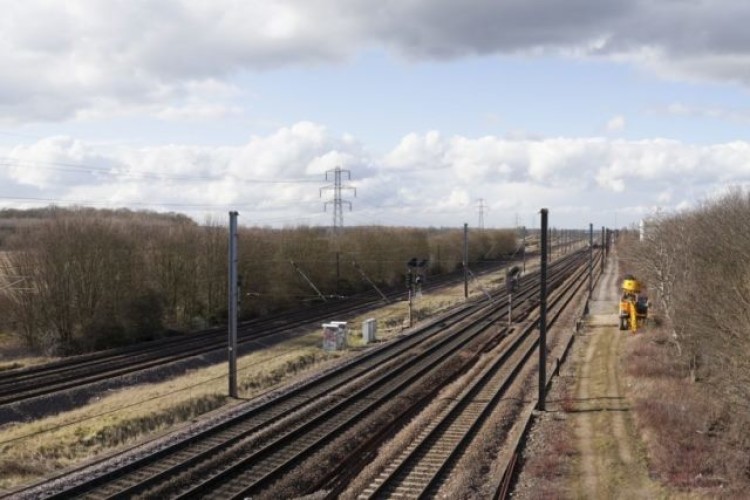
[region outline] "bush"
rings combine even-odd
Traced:
[[[125,304],[122,314],[125,336],[132,341],[137,341],[152,340],[161,336],[164,330],[164,326],[162,320],[164,314],[163,297],[153,290],[147,289],[147,290],[131,299]]]
[[[750,193],[735,189],[725,196],[705,204],[698,209],[647,221],[645,238],[642,242],[633,234],[624,234],[618,244],[625,259],[635,264],[633,271],[643,279],[652,295],[652,303],[663,318],[664,332],[657,337],[662,344],[645,343],[631,355],[629,370],[631,374],[659,379],[664,383],[671,378],[669,390],[678,390],[685,380],[697,383],[683,396],[663,398],[657,393],[641,402],[639,409],[646,422],[660,436],[656,459],[664,473],[673,483],[688,486],[710,486],[720,482],[732,481],[732,487],[741,488],[750,484],[750,441],[745,430],[749,423],[747,402],[750,398],[750,296]]]

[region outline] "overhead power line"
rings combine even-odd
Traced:
[[[9,157],[0,157],[0,166],[9,167],[13,166],[24,167],[32,166],[40,169],[71,173],[80,173],[101,174],[116,177],[133,177],[137,179],[190,181],[220,181],[229,178],[237,182],[260,184],[294,184],[317,183],[316,179],[300,178],[276,179],[250,178],[243,178],[228,174],[222,176],[194,175],[184,175],[161,171],[150,171],[131,169],[124,165],[113,166],[112,168],[82,164],[34,160],[27,160]]]
[[[111,200],[81,200],[54,198],[24,197],[0,196],[1,200],[28,201],[39,201],[51,203],[64,203],[85,206],[120,206],[124,205],[131,206],[149,206],[172,207],[218,208],[233,206],[255,206],[251,203],[239,204],[235,203],[215,204],[166,203],[160,202],[131,202],[127,201],[119,202],[115,202]]]

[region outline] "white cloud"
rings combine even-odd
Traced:
[[[465,189],[455,188],[450,191],[447,197],[440,199],[436,205],[436,208],[441,211],[444,210],[451,210],[462,209],[468,207],[471,199],[469,194]]]
[[[750,123],[750,109],[746,108],[742,109],[720,107],[716,106],[708,107],[692,106],[677,102],[662,108],[655,108],[650,111],[659,114],[666,114],[682,118],[683,117],[707,118],[724,121],[730,121],[740,123]]]
[[[306,174],[313,175],[322,175],[329,171],[338,167],[346,170],[352,165],[358,163],[359,159],[351,153],[342,152],[337,150],[332,150],[314,158],[309,162],[305,170]],[[344,177],[346,178],[348,174],[344,173]]]
[[[675,206],[675,211],[682,211],[689,210],[693,208],[695,208],[695,202],[690,200],[683,200]]]
[[[238,116],[242,114],[242,109],[237,106],[230,106],[211,104],[205,104],[194,103],[179,107],[169,106],[156,113],[157,118],[169,121],[191,121],[196,120],[200,121],[221,119],[233,116]]]
[[[620,115],[612,117],[607,123],[605,128],[608,132],[612,133],[616,132],[620,132],[624,130],[626,122],[624,117]]]
[[[605,169],[599,171],[596,176],[596,180],[598,185],[606,190],[618,193],[624,192],[626,187],[625,181],[623,177],[619,176],[613,171],[615,169]]]
[[[672,199],[672,191],[670,188],[659,193],[658,194],[656,199],[658,203],[663,204],[668,204]]]
[[[750,85],[750,38],[745,36],[750,4],[737,0],[646,2],[634,0],[571,0],[564,2],[549,0],[478,0],[467,3],[450,0],[417,0],[385,3],[345,0],[207,1],[175,0],[168,2],[103,2],[99,0],[69,0],[62,2],[29,0],[4,3],[0,26],[0,97],[0,114],[5,122],[29,122],[94,116],[104,111],[149,109],[168,118],[213,118],[233,111],[232,95],[206,97],[207,91],[241,71],[345,61],[365,49],[380,47],[411,60],[452,59],[485,54],[520,54],[604,58],[636,64],[669,77],[735,82]]]
[[[446,149],[446,145],[439,132],[435,131],[431,131],[421,136],[415,133],[408,134],[402,139],[396,148],[385,157],[384,166],[388,168],[403,169],[432,169],[441,168],[446,166],[445,157]]]
[[[20,145],[11,149],[7,153],[8,158],[4,159],[7,164],[6,174],[9,180],[16,183],[42,189],[52,187],[61,182],[81,182],[85,183],[97,182],[104,177],[110,177],[110,168],[115,165],[116,160],[102,156],[89,149],[85,143],[68,137],[58,136],[44,139],[30,145]],[[83,169],[76,166],[80,164],[86,164],[88,168]]]
[[[322,124],[302,121],[264,136],[254,136],[243,146],[223,147],[171,145],[138,148],[101,146],[67,137],[52,137],[0,151],[0,183],[4,186],[2,206],[24,206],[54,202],[184,211],[201,220],[206,212],[221,215],[234,207],[245,214],[247,223],[285,223],[313,218],[325,222],[319,188],[332,183],[322,174],[338,165],[351,171],[352,180],[344,179],[346,184],[357,188],[357,199],[347,190],[345,197],[354,202],[353,218],[362,224],[385,220],[391,223],[453,225],[476,220],[475,199],[482,198],[494,209],[485,218],[487,226],[511,224],[515,212],[528,224],[542,206],[549,207],[559,225],[579,225],[617,210],[620,224],[656,202],[667,210],[698,201],[725,186],[746,184],[750,176],[750,142],[740,141],[710,145],[696,145],[663,139],[631,141],[596,138],[563,138],[512,140],[500,137],[446,137],[437,132],[407,134],[386,156],[374,158],[352,135],[334,136]]]
[[[505,159],[503,152],[503,145],[491,137],[486,137],[475,140],[455,136],[450,143],[450,147],[445,156],[445,162],[451,166],[454,173],[460,180],[480,183],[486,181],[492,181],[496,182],[500,179],[509,178],[514,168],[509,164],[498,159]]]
[[[328,137],[325,127],[311,122],[300,122],[290,127],[285,127],[266,137],[253,136],[250,142],[240,148],[237,154],[231,160],[229,171],[240,179],[263,178],[298,177],[306,175],[309,163],[317,157],[327,154],[334,148],[338,148],[339,141]],[[343,149],[347,148],[342,144]]]

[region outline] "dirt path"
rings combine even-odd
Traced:
[[[635,434],[628,401],[620,381],[620,349],[626,342],[639,340],[630,333],[619,331],[617,313],[619,296],[616,254],[612,254],[603,276],[594,292],[587,328],[581,337],[577,353],[584,358],[577,365],[575,397],[568,415],[568,423],[573,427],[577,449],[580,459],[570,490],[575,498],[656,498],[664,495],[657,484],[649,479],[647,467],[640,440]]]

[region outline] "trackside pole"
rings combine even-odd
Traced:
[[[412,286],[410,285],[408,292],[408,327],[411,328],[413,324],[413,299]]]
[[[468,290],[468,279],[469,275],[468,270],[468,223],[464,224],[463,258],[464,278],[464,293],[465,299],[469,297]]]
[[[593,291],[593,232],[593,223],[590,223],[589,228],[589,259],[588,282],[588,300],[591,300],[592,295]]]
[[[508,293],[508,326],[510,327],[512,324],[512,292]]]
[[[526,269],[526,226],[523,226],[522,231],[523,231],[522,235],[522,241],[523,249],[522,247],[523,263],[523,274],[525,277]]]
[[[540,332],[539,351],[539,363],[538,402],[537,409],[541,411],[545,411],[546,361],[546,342],[547,286],[547,244],[548,209],[544,208],[541,211],[541,252],[540,275],[540,311],[539,328]]]
[[[229,211],[229,252],[228,263],[229,285],[228,302],[228,361],[229,397],[238,398],[237,381],[237,344],[238,286],[238,273],[237,266],[238,262],[237,247],[237,220],[238,212],[234,211]]]

